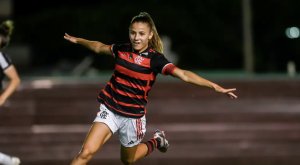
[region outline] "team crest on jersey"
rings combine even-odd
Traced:
[[[137,64],[141,64],[143,62],[144,58],[140,56],[137,56],[134,58],[134,62]]]

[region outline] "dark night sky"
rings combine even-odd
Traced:
[[[62,39],[63,33],[67,32],[84,37],[103,41],[108,43],[115,42],[125,42],[128,40],[127,35],[128,24],[132,16],[136,15],[140,11],[148,11],[154,19],[161,35],[167,35],[171,37],[174,51],[180,56],[180,61],[179,65],[197,69],[222,69],[237,70],[242,69],[242,25],[241,0],[221,1],[223,0],[208,0],[196,1],[188,0],[183,2],[173,1],[163,1],[157,0],[149,1],[142,1],[132,0],[128,1],[120,0],[86,0],[82,1],[62,0],[45,0],[41,1],[31,0],[15,0],[13,17],[16,21],[16,25],[20,25],[16,29],[17,36],[15,38],[16,42],[23,42],[30,43],[34,49],[32,62],[34,66],[53,65],[61,61],[62,57],[70,60],[77,61],[82,59],[83,54],[90,54],[86,50],[66,44]],[[300,27],[300,11],[296,8],[300,6],[300,1],[296,0],[253,0],[252,3],[254,47],[256,67],[257,72],[279,72],[284,70],[286,62],[292,59],[299,65],[300,51],[298,47],[299,39],[287,39],[284,32],[288,26],[296,26]],[[47,40],[43,40],[47,36]]]

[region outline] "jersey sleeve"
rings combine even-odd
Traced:
[[[112,44],[111,47],[111,51],[114,58],[118,58],[118,51],[129,51],[131,49],[130,45],[125,43],[126,44]]]
[[[114,58],[116,58],[117,53],[118,49],[119,46],[117,44],[113,44],[110,46],[111,52]]]
[[[11,64],[12,66],[12,62],[10,58],[5,54],[0,52],[0,66],[3,70],[7,69]]]
[[[176,67],[175,65],[167,60],[164,55],[156,55],[156,57],[155,55],[151,61],[151,66],[154,72],[156,73],[160,73],[164,75],[172,75],[173,72]]]

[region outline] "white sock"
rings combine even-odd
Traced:
[[[11,156],[5,154],[0,152],[0,164],[7,165],[11,165],[13,163],[11,157]]]

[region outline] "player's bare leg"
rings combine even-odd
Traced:
[[[121,146],[121,159],[124,165],[130,165],[137,161],[138,160],[148,155],[153,152],[153,151],[156,147],[160,152],[165,152],[168,150],[169,146],[169,144],[167,140],[163,131],[157,130],[155,133],[153,138],[148,141],[144,143],[141,143],[133,147],[127,147]]]
[[[133,147],[127,147],[121,146],[121,159],[124,165],[128,165],[132,164],[138,160],[146,156],[148,151],[148,148],[146,144],[142,143],[139,144]]]
[[[95,122],[94,122],[84,142],[81,150],[71,163],[71,165],[86,165],[97,151],[100,150],[103,145],[112,135],[112,133],[107,125],[103,123]]]

